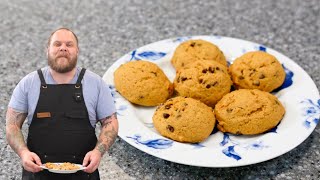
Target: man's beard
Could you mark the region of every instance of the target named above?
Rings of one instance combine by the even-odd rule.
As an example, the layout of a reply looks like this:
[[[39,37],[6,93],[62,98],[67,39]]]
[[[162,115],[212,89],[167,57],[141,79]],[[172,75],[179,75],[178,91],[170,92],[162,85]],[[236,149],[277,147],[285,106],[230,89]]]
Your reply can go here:
[[[66,57],[64,56],[65,59],[66,58],[68,62],[65,66],[65,64],[62,65],[57,62],[59,58],[63,58],[62,57],[59,57],[55,58],[49,55],[48,58],[48,64],[52,70],[53,70],[60,73],[65,73],[69,72],[75,68],[77,63],[77,57],[72,58]]]

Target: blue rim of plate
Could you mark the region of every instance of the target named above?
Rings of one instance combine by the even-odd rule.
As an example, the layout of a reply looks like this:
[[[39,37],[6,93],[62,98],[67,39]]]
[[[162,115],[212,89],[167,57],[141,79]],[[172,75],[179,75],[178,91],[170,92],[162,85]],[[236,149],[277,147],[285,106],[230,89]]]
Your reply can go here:
[[[119,123],[119,136],[126,142],[140,150],[156,157],[180,164],[203,167],[212,167],[216,168],[227,167],[236,167],[259,163],[275,158],[293,149],[303,142],[313,131],[319,122],[320,110],[320,101],[319,92],[315,84],[307,73],[298,65],[294,61],[282,54],[272,49],[260,44],[244,40],[234,38],[218,36],[186,36],[158,41],[138,48],[126,54],[117,60],[106,72],[102,79],[108,84],[115,102]],[[272,92],[282,103],[285,107],[286,113],[283,119],[278,126],[263,134],[254,136],[234,135],[217,131],[213,132],[205,141],[196,144],[180,143],[166,138],[160,135],[154,128],[152,122],[152,117],[155,107],[143,107],[132,104],[122,97],[115,89],[113,79],[113,73],[120,65],[130,61],[143,60],[147,60],[157,64],[165,73],[172,82],[175,75],[175,71],[170,61],[176,47],[181,43],[191,39],[202,39],[211,42],[219,47],[225,55],[229,63],[233,63],[234,59],[249,51],[265,51],[275,56],[283,66],[286,72],[286,79],[282,86],[276,90]]]

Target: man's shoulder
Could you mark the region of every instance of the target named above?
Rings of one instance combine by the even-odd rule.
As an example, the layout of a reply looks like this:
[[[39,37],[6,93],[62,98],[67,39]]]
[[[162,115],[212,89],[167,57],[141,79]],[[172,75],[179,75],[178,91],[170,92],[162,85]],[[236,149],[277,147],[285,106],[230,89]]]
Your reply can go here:
[[[37,71],[32,71],[34,72],[31,72],[21,79],[20,83],[24,83],[29,84],[33,82],[35,82],[33,81],[39,79],[38,76]]]
[[[38,71],[37,73],[38,70],[39,69],[35,70],[26,75],[24,78],[29,79],[31,79],[35,77],[38,77]],[[41,68],[42,73],[44,74],[48,71],[48,67],[45,67]]]
[[[85,78],[89,80],[96,81],[96,82],[100,82],[102,79],[99,75],[87,69],[86,70],[84,77]]]

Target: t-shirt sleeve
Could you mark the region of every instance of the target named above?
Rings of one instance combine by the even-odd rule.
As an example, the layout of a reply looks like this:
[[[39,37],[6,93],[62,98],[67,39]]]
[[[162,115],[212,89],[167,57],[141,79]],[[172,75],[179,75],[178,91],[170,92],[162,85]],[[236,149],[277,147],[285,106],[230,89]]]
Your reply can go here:
[[[18,83],[14,90],[12,95],[8,106],[20,112],[27,113],[28,111],[28,104],[27,89],[28,87],[26,86],[30,83],[27,83],[27,77],[25,77]]]
[[[110,88],[107,85],[101,78],[100,80],[100,88],[98,100],[97,105],[97,119],[100,120],[109,116],[116,112],[116,110],[113,97],[112,96]]]

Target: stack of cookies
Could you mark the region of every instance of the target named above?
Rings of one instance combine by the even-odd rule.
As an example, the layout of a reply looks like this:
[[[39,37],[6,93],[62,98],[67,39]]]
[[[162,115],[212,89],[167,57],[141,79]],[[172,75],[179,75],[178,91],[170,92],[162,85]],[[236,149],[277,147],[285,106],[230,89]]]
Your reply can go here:
[[[284,116],[285,110],[280,101],[273,95],[269,93],[283,84],[285,77],[285,72],[278,60],[273,56],[265,52],[257,51],[247,53],[238,58],[228,68],[226,59],[219,47],[207,41],[201,40],[189,40],[181,44],[177,47],[171,60],[172,65],[176,68],[176,76],[172,84],[161,69],[154,63],[147,61],[132,61],[122,65],[115,71],[114,76],[115,86],[119,93],[132,103],[144,106],[158,106],[154,114],[153,119],[154,126],[161,135],[180,142],[196,143],[205,140],[213,130],[215,126],[221,131],[236,134],[253,135],[265,132],[276,126]]]
[[[220,131],[229,133],[251,135],[263,133],[275,127],[282,119],[285,113],[285,109],[279,100],[273,95],[270,92],[282,85],[285,79],[286,74],[282,66],[276,58],[270,54],[260,51],[253,52],[249,52],[236,59],[229,68],[229,70],[234,86],[237,90],[230,93],[225,96],[216,104],[215,109],[216,117],[218,121],[217,126]]]

